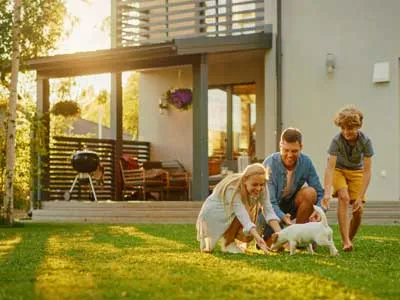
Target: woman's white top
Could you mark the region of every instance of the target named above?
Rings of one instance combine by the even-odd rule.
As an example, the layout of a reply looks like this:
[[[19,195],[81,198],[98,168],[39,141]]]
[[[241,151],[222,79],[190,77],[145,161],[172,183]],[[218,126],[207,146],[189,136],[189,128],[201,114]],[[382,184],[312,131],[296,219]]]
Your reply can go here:
[[[225,206],[221,198],[213,192],[206,200],[203,205],[199,214],[196,225],[197,229],[197,239],[199,240],[206,238],[210,238],[215,241],[219,239],[228,228],[236,215],[243,227],[243,232],[245,235],[249,235],[249,231],[256,226],[252,221],[245,207],[241,201],[241,196],[239,192],[234,197],[232,205],[229,203]],[[267,222],[271,220],[279,220],[274,211],[270,202],[268,193],[266,190],[264,200],[262,204],[263,214]],[[227,202],[230,202],[234,188],[229,186],[226,192],[226,196]]]

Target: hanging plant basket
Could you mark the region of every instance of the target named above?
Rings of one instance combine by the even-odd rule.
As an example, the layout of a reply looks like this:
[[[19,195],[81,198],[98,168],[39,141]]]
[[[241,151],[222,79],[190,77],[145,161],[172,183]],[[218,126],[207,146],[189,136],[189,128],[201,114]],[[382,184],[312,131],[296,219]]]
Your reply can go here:
[[[62,100],[64,101],[59,101],[54,104],[51,110],[51,113],[57,116],[72,117],[79,117],[80,115],[81,110],[79,105],[76,101],[68,100]]]
[[[191,89],[185,88],[180,88],[176,89],[170,89],[168,90],[164,93],[163,97],[167,102],[175,107],[180,110],[186,110],[190,109],[192,102],[193,97]]]

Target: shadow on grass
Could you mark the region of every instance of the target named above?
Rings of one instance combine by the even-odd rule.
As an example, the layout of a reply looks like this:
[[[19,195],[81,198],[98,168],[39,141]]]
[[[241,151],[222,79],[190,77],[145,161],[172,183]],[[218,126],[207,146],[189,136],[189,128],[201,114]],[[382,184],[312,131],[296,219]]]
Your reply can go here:
[[[48,229],[48,226],[39,225],[29,226],[24,226],[24,224],[14,224],[16,225],[2,230],[0,244],[4,243],[8,240],[17,238],[18,242],[13,245],[0,261],[0,299],[21,299],[25,297],[33,297],[34,293],[34,286],[36,278],[36,272],[45,257],[46,245],[51,230]],[[24,291],[24,295],[21,295],[21,291]]]
[[[118,233],[108,228],[106,233],[105,231],[98,232],[94,232],[93,237],[91,241],[92,243],[101,244],[108,244],[120,249],[126,248],[139,247],[146,243],[142,238],[124,233]]]
[[[196,230],[195,225],[189,224],[177,224],[159,225],[156,224],[152,225],[135,225],[135,227],[147,234],[157,237],[180,243],[190,248],[189,250],[197,250],[199,246],[198,247],[198,242],[196,238]],[[190,234],[187,233],[190,232]]]

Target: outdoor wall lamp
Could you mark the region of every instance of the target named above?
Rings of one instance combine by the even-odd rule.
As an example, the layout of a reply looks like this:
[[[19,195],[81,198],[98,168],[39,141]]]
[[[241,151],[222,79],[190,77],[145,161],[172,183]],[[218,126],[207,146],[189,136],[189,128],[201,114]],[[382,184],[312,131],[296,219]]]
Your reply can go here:
[[[160,98],[159,101],[159,111],[160,115],[167,115],[168,113],[169,104],[168,103],[166,99],[164,98]]]
[[[336,59],[334,54],[332,53],[327,53],[326,58],[326,62],[327,72],[329,73],[333,73],[335,71],[336,63]]]

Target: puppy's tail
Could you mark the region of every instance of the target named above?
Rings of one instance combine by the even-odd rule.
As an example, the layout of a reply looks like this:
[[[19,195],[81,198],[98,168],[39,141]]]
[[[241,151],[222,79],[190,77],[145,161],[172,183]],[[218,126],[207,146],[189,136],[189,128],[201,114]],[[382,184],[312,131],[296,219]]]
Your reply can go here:
[[[318,212],[319,213],[321,217],[321,221],[324,225],[328,226],[328,223],[327,218],[322,208],[318,206],[314,205],[314,210]]]

